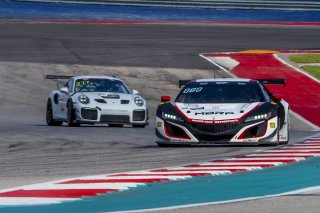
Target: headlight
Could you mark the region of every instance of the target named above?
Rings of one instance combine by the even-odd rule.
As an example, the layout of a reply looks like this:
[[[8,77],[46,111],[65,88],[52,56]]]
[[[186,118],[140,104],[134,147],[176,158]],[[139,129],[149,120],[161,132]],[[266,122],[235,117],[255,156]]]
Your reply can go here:
[[[89,104],[90,103],[90,99],[85,95],[80,95],[78,98],[79,102],[83,104]]]
[[[253,116],[248,117],[245,121],[246,122],[254,121],[263,120],[269,119],[271,116],[271,112],[268,113],[262,114],[261,114]]]
[[[179,121],[183,121],[183,119],[176,115],[165,113],[163,111],[162,116],[162,118],[167,119],[175,120]]]
[[[135,96],[134,101],[137,106],[143,106],[144,102],[144,100],[140,97],[136,97]]]

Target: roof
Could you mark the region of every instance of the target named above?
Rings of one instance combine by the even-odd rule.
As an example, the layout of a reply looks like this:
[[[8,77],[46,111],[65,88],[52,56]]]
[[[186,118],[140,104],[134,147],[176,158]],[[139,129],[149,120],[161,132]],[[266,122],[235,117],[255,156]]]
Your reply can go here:
[[[248,82],[252,81],[251,79],[239,78],[216,78],[214,79],[197,79],[196,82]]]
[[[91,79],[89,78],[98,79],[108,79],[117,80],[121,80],[112,76],[108,76],[104,75],[103,76],[91,75],[82,75],[80,76],[74,76],[74,79],[84,79],[88,78]]]

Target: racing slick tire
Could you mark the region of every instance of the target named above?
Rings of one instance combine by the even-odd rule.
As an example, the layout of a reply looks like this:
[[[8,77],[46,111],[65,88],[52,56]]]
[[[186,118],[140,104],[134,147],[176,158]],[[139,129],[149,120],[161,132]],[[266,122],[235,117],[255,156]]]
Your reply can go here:
[[[108,124],[109,127],[123,127],[123,124]]]
[[[146,125],[142,125],[134,124],[131,126],[134,128],[145,128]]]
[[[77,124],[75,113],[73,106],[72,101],[68,101],[67,106],[67,126],[70,127],[77,127],[81,125],[78,122]]]
[[[47,125],[52,126],[61,126],[63,122],[61,121],[57,121],[53,119],[52,104],[52,102],[50,98],[49,98],[47,102],[46,115],[46,119]]]

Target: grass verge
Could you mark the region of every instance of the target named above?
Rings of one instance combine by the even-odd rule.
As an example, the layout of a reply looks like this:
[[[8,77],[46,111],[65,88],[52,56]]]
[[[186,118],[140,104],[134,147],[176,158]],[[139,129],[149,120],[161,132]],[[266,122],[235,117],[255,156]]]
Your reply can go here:
[[[313,66],[309,65],[307,66],[303,66],[302,68],[314,77],[318,79],[319,81],[320,79],[320,66]]]
[[[297,63],[320,63],[320,54],[295,54],[297,55],[293,55],[289,56],[289,59],[294,62]]]

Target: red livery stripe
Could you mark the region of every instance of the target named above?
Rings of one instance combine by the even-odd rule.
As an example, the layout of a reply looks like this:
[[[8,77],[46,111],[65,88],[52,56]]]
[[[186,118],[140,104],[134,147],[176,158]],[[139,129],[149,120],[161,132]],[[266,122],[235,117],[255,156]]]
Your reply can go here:
[[[96,196],[99,194],[104,194],[117,191],[118,190],[108,189],[64,189],[62,190],[18,190],[1,193],[0,192],[0,197],[29,197],[50,198],[80,198],[86,196]]]
[[[187,169],[171,169],[173,170],[167,169],[159,170],[155,170],[155,172],[185,172],[198,171],[200,172],[205,171],[216,172],[214,171],[218,172],[225,171],[233,172],[237,172],[248,171],[245,169],[200,169],[202,168],[196,169],[191,169],[185,168]]]
[[[258,159],[260,160],[243,159],[239,160],[234,159],[232,160],[227,159],[225,160],[218,160],[214,162],[245,162],[243,163],[250,162],[267,162],[282,163],[288,163],[295,162],[295,160],[267,160],[269,159],[263,160]]]
[[[153,178],[149,179],[93,179],[83,180],[79,179],[70,181],[63,182],[58,184],[82,184],[89,183],[87,184],[94,183],[151,183],[156,182],[167,181],[170,179],[166,178]]]
[[[224,167],[228,166],[233,167],[270,167],[275,165],[273,164],[269,164],[265,163],[261,164],[254,164],[256,165],[251,164],[247,164],[243,163],[245,164],[233,164],[217,165],[190,165],[184,167]]]
[[[175,173],[169,174],[163,173],[159,173],[149,174],[151,173],[145,174],[122,174],[110,175],[114,177],[121,176],[202,176],[210,174],[209,172],[202,172],[200,173]]]

